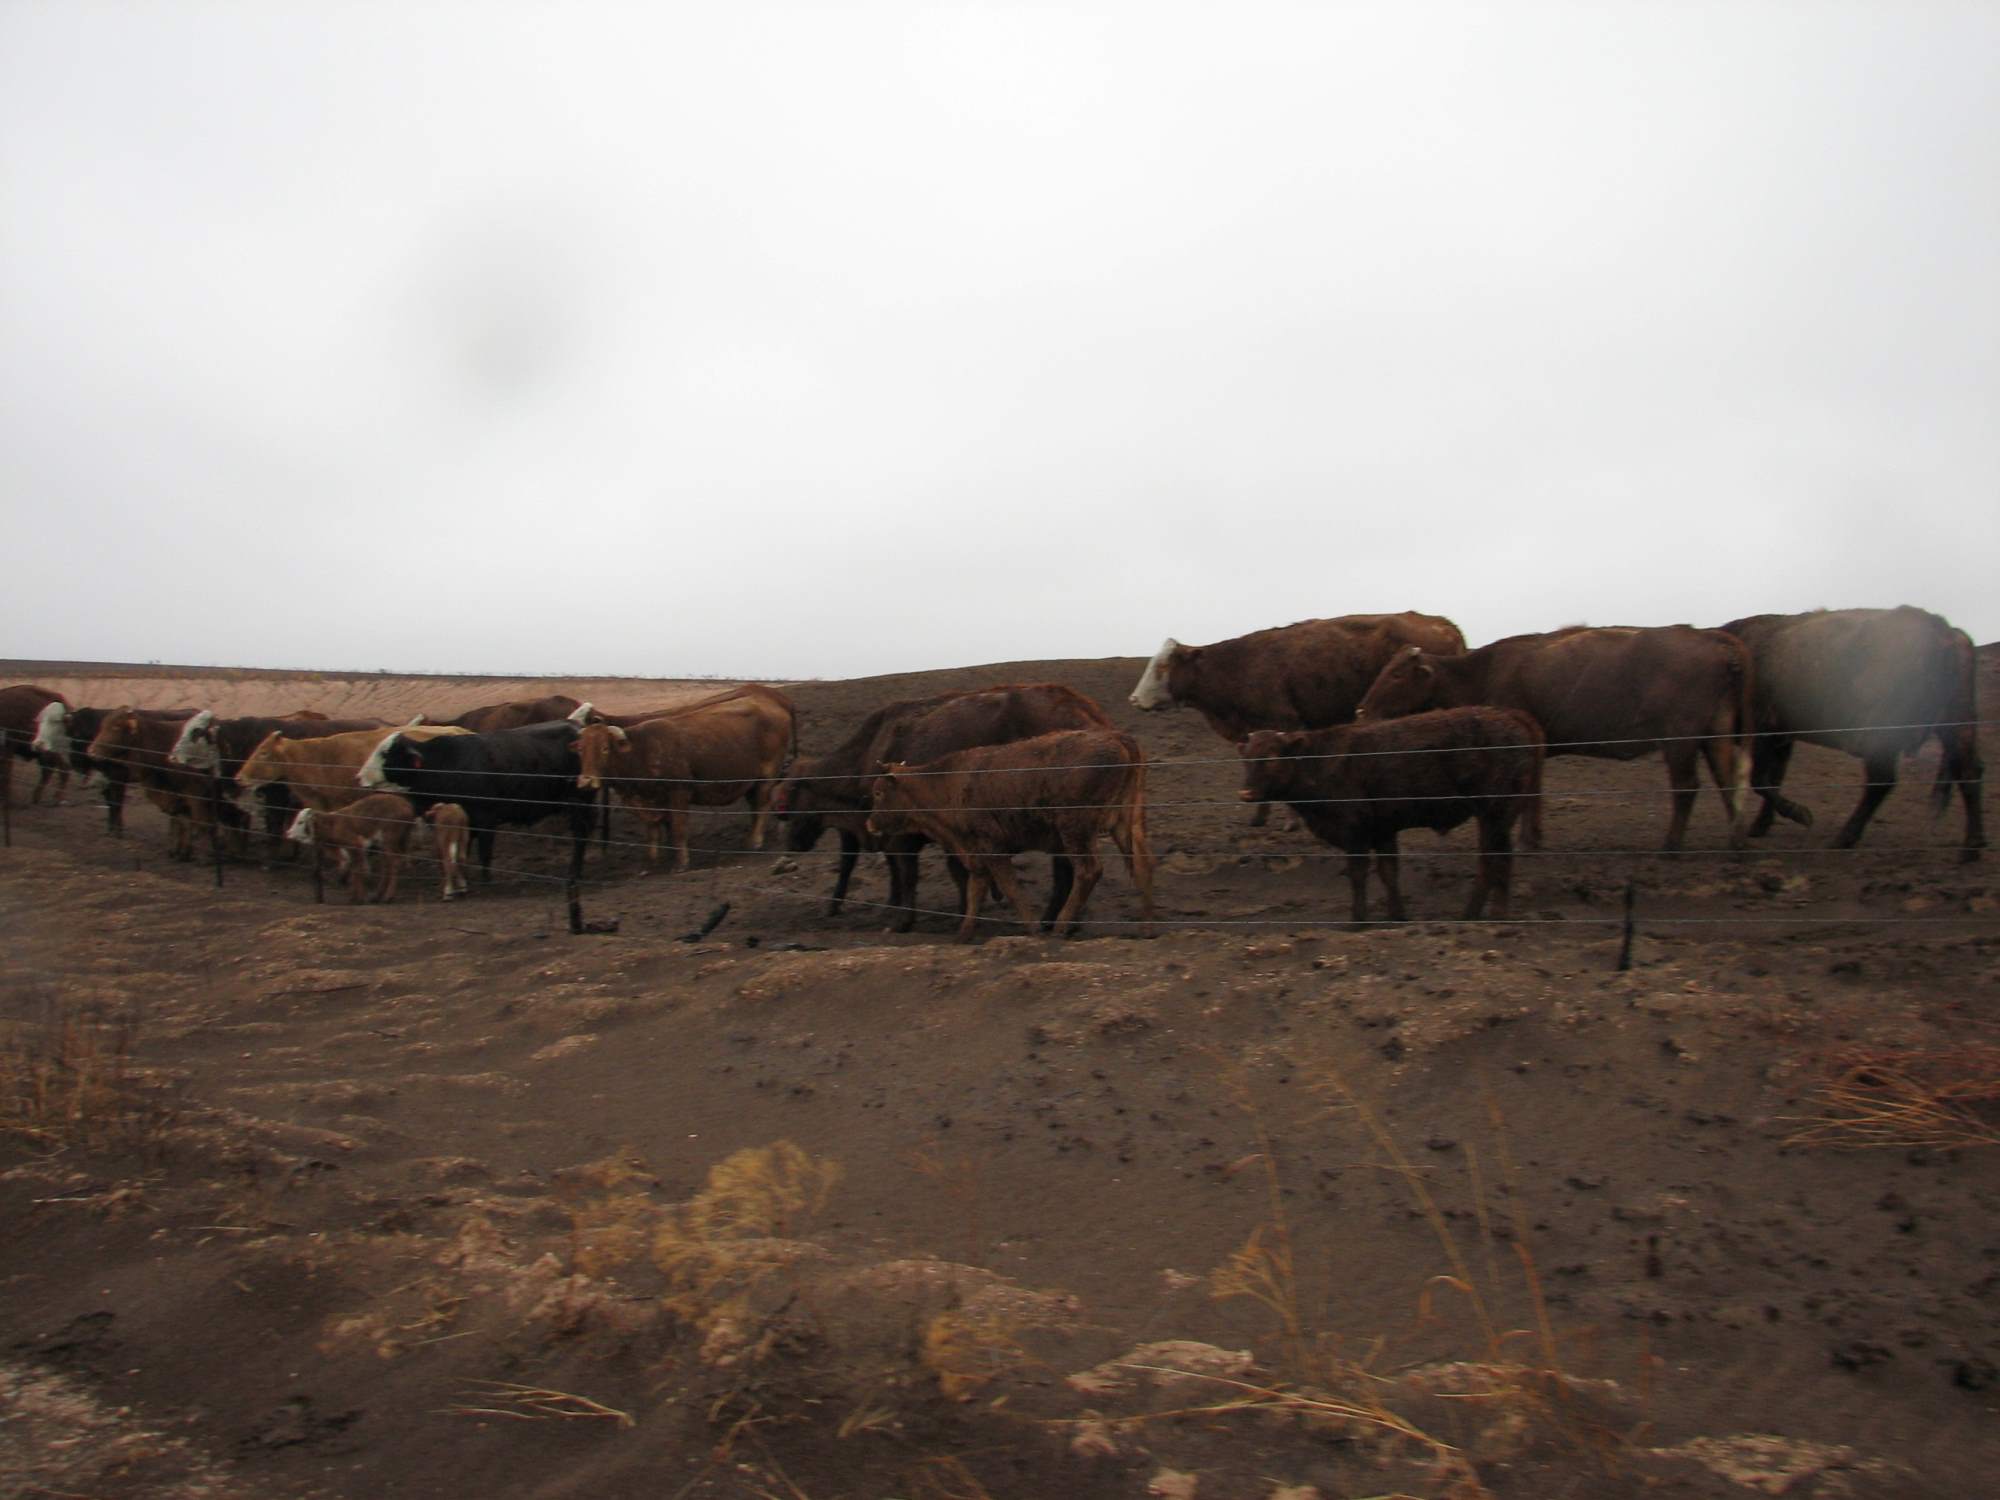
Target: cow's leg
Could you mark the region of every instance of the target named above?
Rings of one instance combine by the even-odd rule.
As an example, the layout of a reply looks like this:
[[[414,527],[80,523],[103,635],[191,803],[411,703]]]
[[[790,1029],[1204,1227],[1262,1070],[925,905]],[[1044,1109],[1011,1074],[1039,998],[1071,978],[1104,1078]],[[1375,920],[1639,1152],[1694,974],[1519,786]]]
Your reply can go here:
[[[967,942],[973,938],[977,929],[979,907],[988,882],[986,870],[982,862],[970,872],[964,891],[961,924],[956,935],[956,941]]]
[[[1375,852],[1375,870],[1386,895],[1388,919],[1394,923],[1407,920],[1400,889],[1400,865],[1397,836],[1392,833],[1377,841]]]
[[[1503,809],[1480,813],[1478,820],[1479,852],[1476,883],[1464,915],[1467,920],[1479,918],[1484,912],[1490,895],[1495,918],[1504,918],[1508,915],[1512,863],[1511,812]]]
[[[915,907],[919,873],[918,845],[905,839],[891,842],[884,852],[889,868],[891,893],[889,903],[892,909],[900,912],[891,925],[896,932],[909,932],[914,925],[916,917]],[[960,910],[964,909],[965,887],[960,885]]]
[[[1024,926],[1033,931],[1037,925],[1037,917],[1023,890],[1007,856],[996,855],[971,858],[971,879],[978,879],[983,876],[997,886],[1012,905]]]
[[[1743,849],[1747,843],[1745,798],[1752,756],[1747,749],[1730,736],[1716,735],[1702,742],[1701,750],[1727,814],[1731,849]]]
[[[841,849],[837,864],[835,887],[826,913],[829,917],[838,915],[842,909],[851,878],[861,850],[861,840],[853,832],[843,829],[838,831]]]
[[[747,846],[752,850],[760,850],[764,847],[771,805],[779,783],[773,780],[756,782],[748,795],[748,800],[754,812]]]
[[[1271,806],[1270,802],[1260,802],[1255,805],[1253,813],[1247,826],[1253,828],[1261,828],[1267,825]]]
[[[472,838],[477,848],[483,883],[490,884],[492,879],[491,863],[496,831],[491,824],[474,824],[472,830]]]
[[[1074,934],[1080,925],[1081,917],[1090,896],[1102,875],[1102,864],[1091,847],[1069,857],[1075,869],[1073,888],[1058,920],[1058,933],[1065,936]]]
[[[691,866],[691,856],[688,844],[688,800],[685,794],[677,793],[671,797],[666,806],[666,818],[668,823],[670,840],[675,849],[674,872],[685,873]]]
[[[1751,787],[1763,802],[1747,832],[1751,838],[1767,836],[1776,818],[1781,816],[1804,827],[1812,826],[1813,815],[1810,809],[1783,796],[1781,791],[1795,744],[1789,736],[1761,735],[1753,740]]]
[[[1983,829],[1983,766],[1978,749],[1976,728],[1969,724],[1938,730],[1942,753],[1938,784],[1934,799],[1937,813],[1941,815],[1949,803],[1952,786],[1956,785],[1965,810],[1965,830],[1959,858],[1965,862],[1976,861],[1987,842]]]
[[[365,837],[356,841],[351,848],[351,863],[349,871],[350,891],[350,904],[359,904],[367,900],[368,872],[370,841]]]
[[[1072,862],[1066,855],[1056,854],[1051,858],[1051,893],[1040,924],[1042,931],[1050,931],[1056,924],[1058,916],[1066,905],[1074,884],[1075,874]]]
[[[1672,741],[1663,748],[1670,783],[1673,808],[1668,831],[1663,847],[1665,851],[1678,852],[1684,847],[1686,831],[1699,790],[1698,765],[1698,751],[1690,741]]]
[[[1898,758],[1894,751],[1872,755],[1864,761],[1864,789],[1860,800],[1834,841],[1834,847],[1847,848],[1857,845],[1873,815],[1895,788],[1898,777]]]
[[[403,826],[404,838],[385,838],[382,846],[383,870],[373,899],[378,903],[393,902],[398,886],[401,865],[406,849],[407,824]]]
[[[126,782],[107,777],[102,788],[102,794],[106,810],[107,820],[106,832],[110,836],[123,837],[123,813],[126,796]]]
[[[1349,852],[1346,864],[1346,872],[1351,888],[1351,921],[1356,924],[1364,924],[1367,920],[1367,883],[1369,872],[1370,856],[1365,850],[1361,852]]]

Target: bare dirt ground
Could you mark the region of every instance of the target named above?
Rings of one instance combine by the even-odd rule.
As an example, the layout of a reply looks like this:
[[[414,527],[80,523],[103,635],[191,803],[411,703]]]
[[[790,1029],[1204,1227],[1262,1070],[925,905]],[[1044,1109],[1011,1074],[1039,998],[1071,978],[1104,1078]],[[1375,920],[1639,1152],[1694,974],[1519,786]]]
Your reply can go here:
[[[1470,885],[1469,834],[1405,839],[1413,926],[1347,931],[1341,866],[1299,832],[1247,829],[1228,752],[1192,715],[1140,716],[1125,705],[1139,659],[1017,664],[793,687],[810,753],[886,699],[993,681],[1058,679],[1095,696],[1161,760],[1150,781],[1163,920],[1149,933],[1114,865],[1079,940],[1053,942],[996,921],[983,943],[955,946],[949,914],[885,934],[880,862],[862,866],[848,913],[823,916],[833,851],[744,853],[739,812],[697,816],[690,875],[644,875],[628,818],[591,862],[585,915],[617,931],[572,938],[560,903],[558,830],[500,836],[498,880],[450,906],[414,877],[391,907],[318,906],[299,867],[172,865],[150,808],[112,841],[88,792],[63,809],[15,807],[13,848],[0,855],[0,1013],[9,1047],[0,1167],[0,1490],[31,1496],[1241,1497],[1383,1495],[1970,1496],[1990,1487],[2000,1369],[2000,1152],[1949,1139],[1996,1123],[1974,1102],[1922,1140],[1898,1068],[1935,1080],[2000,1045],[2000,903],[1993,863],[1957,863],[1958,813],[1931,822],[1926,754],[1855,853],[1824,848],[1858,790],[1858,762],[1802,749],[1791,784],[1822,820],[1730,857],[1716,797],[1705,793],[1686,858],[1653,855],[1668,812],[1660,763],[1551,762],[1547,855],[1519,860],[1515,924],[1449,923]],[[1857,1058],[1856,1100],[1899,1104],[1893,1145],[1859,1150],[1826,1086]],[[1626,885],[1637,893],[1634,968],[1615,971]],[[152,702],[212,702],[208,677],[167,681]],[[293,678],[280,705],[356,709]],[[924,891],[941,910],[950,884],[929,864]]]

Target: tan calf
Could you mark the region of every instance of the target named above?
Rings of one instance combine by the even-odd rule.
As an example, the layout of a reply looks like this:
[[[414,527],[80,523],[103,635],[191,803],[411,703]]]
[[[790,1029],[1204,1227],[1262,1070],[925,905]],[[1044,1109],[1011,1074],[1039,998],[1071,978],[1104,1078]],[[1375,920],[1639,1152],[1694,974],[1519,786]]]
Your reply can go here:
[[[313,846],[316,868],[328,848],[339,852],[353,902],[392,900],[416,815],[408,799],[388,793],[374,793],[336,810],[306,809],[295,819],[287,837]],[[372,896],[367,895],[369,853],[380,853],[380,869]]]
[[[440,866],[443,900],[449,901],[469,892],[469,882],[465,870],[469,847],[470,829],[469,819],[463,808],[455,803],[441,803],[433,806],[422,815],[423,820],[430,825]]]

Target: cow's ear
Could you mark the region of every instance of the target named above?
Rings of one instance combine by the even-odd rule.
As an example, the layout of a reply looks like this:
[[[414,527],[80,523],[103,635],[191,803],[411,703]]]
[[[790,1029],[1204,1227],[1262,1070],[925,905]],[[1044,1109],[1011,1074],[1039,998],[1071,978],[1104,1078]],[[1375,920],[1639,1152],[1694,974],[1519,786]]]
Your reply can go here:
[[[1419,661],[1417,665],[1417,670],[1420,676],[1427,678],[1435,678],[1435,669],[1431,664]]]
[[[409,762],[412,768],[422,768],[423,764],[423,760],[421,754],[413,747],[409,747]]]

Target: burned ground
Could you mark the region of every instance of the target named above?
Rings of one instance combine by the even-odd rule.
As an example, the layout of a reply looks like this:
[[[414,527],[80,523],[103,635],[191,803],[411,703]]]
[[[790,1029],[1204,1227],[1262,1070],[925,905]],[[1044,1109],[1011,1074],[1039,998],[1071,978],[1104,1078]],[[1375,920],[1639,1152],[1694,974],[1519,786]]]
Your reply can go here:
[[[790,685],[810,754],[884,700],[1002,680],[1062,680],[1092,695],[1160,761],[1150,779],[1162,922],[1148,935],[1114,872],[1078,940],[1056,943],[995,921],[991,939],[959,949],[945,913],[887,935],[880,860],[863,865],[846,915],[822,918],[834,852],[739,854],[743,809],[695,815],[693,872],[646,877],[630,819],[591,861],[583,915],[617,931],[571,937],[561,898],[562,831],[501,836],[496,885],[447,907],[413,866],[393,907],[316,906],[302,868],[171,866],[150,808],[112,841],[86,792],[63,810],[17,808],[0,872],[8,1062],[0,1231],[0,1470],[18,1492],[118,1496],[1075,1496],[1363,1494],[1582,1495],[1960,1496],[1985,1487],[2000,1379],[2000,1183],[1992,1147],[1923,1141],[1905,1110],[1895,1146],[1854,1150],[1824,1087],[1846,1070],[1851,1098],[1891,1100],[1894,1069],[1968,1068],[2000,1044],[2000,898],[1992,864],[1955,863],[1956,824],[1930,821],[1928,752],[1855,852],[1822,847],[1857,793],[1858,762],[1802,749],[1787,787],[1822,816],[1731,858],[1717,798],[1705,793],[1682,859],[1651,853],[1666,798],[1655,765],[1551,761],[1546,854],[1519,861],[1514,922],[1344,930],[1339,860],[1297,832],[1246,827],[1229,750],[1194,717],[1129,711],[1136,657]],[[1471,878],[1469,833],[1405,838],[1412,915],[1453,914]],[[1615,971],[1626,886],[1636,893],[1634,967]]]

